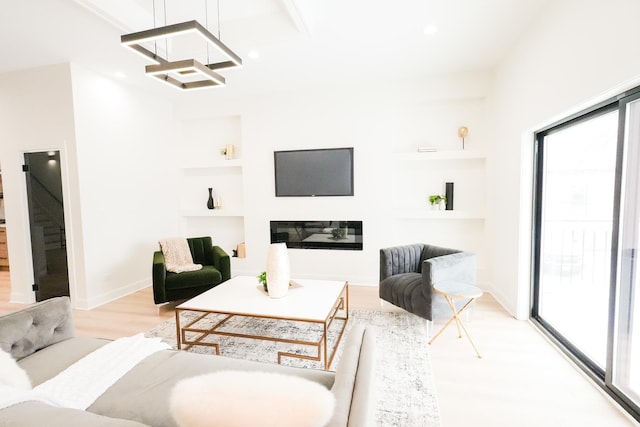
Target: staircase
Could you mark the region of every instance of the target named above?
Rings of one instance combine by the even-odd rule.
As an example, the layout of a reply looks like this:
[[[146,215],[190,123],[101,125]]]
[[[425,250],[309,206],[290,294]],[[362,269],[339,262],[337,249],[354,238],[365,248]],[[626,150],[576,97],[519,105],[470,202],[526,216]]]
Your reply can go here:
[[[64,224],[64,220],[63,203],[50,192],[43,183],[31,174],[30,180],[31,198],[32,203],[31,207],[33,218],[32,228],[37,228],[42,230],[42,237],[45,250],[57,249],[64,248],[66,244]]]
[[[40,206],[34,206],[34,220],[36,225],[42,227],[44,238],[45,250],[59,249],[66,247],[65,229],[52,220],[47,212]]]

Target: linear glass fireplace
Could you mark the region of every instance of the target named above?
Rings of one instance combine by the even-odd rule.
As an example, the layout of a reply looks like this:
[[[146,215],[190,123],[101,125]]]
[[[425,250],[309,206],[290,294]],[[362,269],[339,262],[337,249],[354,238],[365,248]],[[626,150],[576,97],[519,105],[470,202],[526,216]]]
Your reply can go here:
[[[307,249],[362,250],[362,221],[330,221],[271,221],[270,225],[271,243],[286,243],[288,248]]]

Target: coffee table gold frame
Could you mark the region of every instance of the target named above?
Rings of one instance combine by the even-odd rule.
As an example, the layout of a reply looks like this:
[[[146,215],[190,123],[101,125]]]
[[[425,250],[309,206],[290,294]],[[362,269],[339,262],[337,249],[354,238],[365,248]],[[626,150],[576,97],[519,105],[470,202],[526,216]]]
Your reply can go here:
[[[212,335],[246,338],[309,346],[316,348],[316,355],[304,355],[278,351],[278,364],[281,364],[282,357],[289,357],[319,362],[323,362],[324,369],[328,370],[332,363],[348,322],[349,314],[349,303],[348,282],[345,282],[343,289],[324,321],[320,321],[300,318],[286,318],[282,317],[258,315],[247,313],[235,313],[215,311],[176,308],[175,313],[176,317],[177,347],[180,350],[184,344],[186,350],[194,346],[205,346],[215,348],[216,355],[220,355],[220,343],[212,343],[203,341],[207,336]],[[235,316],[249,317],[261,319],[272,319],[295,322],[313,323],[323,325],[323,333],[317,341],[296,340],[270,336],[247,334],[232,332],[227,332],[219,330],[228,321]],[[334,319],[344,320],[334,347],[329,355],[328,351],[328,332]],[[209,315],[225,315],[222,319],[206,330],[192,326]],[[183,311],[203,313],[182,328],[180,324],[180,314]],[[192,340],[187,340],[187,332],[201,334]],[[345,313],[344,317],[337,316],[341,309]]]

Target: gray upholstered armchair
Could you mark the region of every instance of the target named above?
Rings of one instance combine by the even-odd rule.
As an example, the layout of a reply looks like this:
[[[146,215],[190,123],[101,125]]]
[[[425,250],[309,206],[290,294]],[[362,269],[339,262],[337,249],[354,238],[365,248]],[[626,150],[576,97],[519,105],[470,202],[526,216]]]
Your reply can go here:
[[[451,310],[442,296],[433,292],[432,285],[440,281],[456,280],[476,285],[476,257],[474,253],[423,244],[414,244],[380,249],[380,273],[379,294],[380,298],[421,317],[429,320],[451,314]]]

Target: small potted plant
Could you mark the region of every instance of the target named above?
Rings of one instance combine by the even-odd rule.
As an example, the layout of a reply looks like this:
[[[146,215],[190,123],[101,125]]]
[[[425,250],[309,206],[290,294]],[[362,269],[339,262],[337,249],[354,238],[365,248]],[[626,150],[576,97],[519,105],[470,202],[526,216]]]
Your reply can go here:
[[[333,241],[334,240],[340,240],[345,238],[346,234],[346,232],[344,228],[340,228],[336,227],[337,228],[333,228],[331,232]]]
[[[437,209],[441,210],[445,209],[446,200],[446,196],[442,195],[430,195],[429,197],[429,201],[431,205],[432,209]]]
[[[262,271],[257,277],[257,278],[260,284],[261,282],[263,286],[265,292],[268,292],[267,281],[266,275],[266,271]]]

